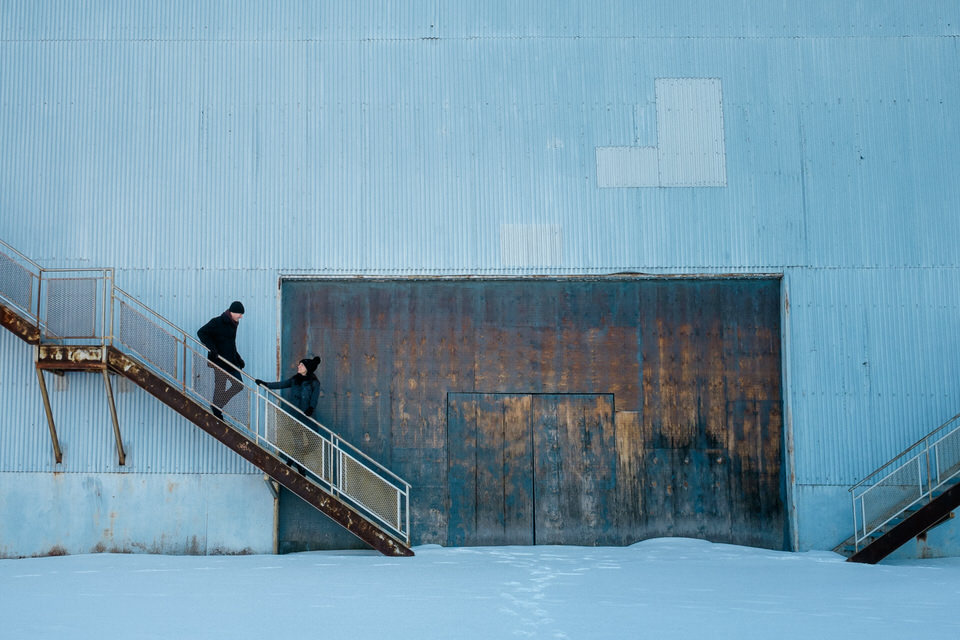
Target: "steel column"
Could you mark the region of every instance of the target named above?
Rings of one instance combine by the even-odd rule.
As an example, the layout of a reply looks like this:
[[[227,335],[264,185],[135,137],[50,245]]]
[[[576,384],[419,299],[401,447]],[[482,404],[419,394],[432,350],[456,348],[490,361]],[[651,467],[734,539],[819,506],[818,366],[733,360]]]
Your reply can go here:
[[[43,401],[49,429],[54,451],[56,463],[61,465],[62,461],[62,452],[60,447],[53,417],[49,399],[48,392],[41,368],[37,365],[36,372]]]
[[[101,369],[102,374],[111,415],[114,433],[117,446],[119,465],[125,466],[125,453],[120,432],[117,414],[112,387],[109,380],[109,375],[106,369]]]

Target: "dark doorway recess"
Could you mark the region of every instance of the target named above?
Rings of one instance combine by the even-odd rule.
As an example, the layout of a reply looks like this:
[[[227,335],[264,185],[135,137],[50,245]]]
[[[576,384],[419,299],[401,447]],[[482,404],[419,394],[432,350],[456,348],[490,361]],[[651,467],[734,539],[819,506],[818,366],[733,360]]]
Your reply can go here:
[[[280,365],[286,375],[305,353],[322,355],[320,421],[412,483],[411,524],[414,544],[626,544],[654,536],[683,536],[782,549],[787,538],[783,491],[779,277],[680,278],[598,277],[594,278],[458,279],[283,279]],[[281,522],[290,525],[279,541],[283,550],[343,546],[319,518],[281,500]]]

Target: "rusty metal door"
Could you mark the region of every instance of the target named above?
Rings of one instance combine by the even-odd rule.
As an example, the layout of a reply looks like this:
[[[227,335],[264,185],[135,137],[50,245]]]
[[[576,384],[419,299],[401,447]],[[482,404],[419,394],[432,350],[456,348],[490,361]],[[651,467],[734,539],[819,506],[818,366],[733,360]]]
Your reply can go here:
[[[769,277],[666,278],[625,276],[588,278],[283,280],[281,362],[286,376],[304,355],[319,354],[324,360],[317,372],[322,390],[316,414],[326,425],[411,482],[411,526],[414,544],[498,544],[515,543],[628,544],[648,537],[676,535],[783,549],[788,539],[784,501],[780,339],[780,280]],[[297,524],[298,540],[321,539],[309,523]]]
[[[531,395],[453,393],[448,396],[448,429],[449,465],[448,478],[450,497],[449,540],[456,545],[529,545],[534,543],[533,446],[530,420]]]
[[[456,545],[563,544],[604,543],[615,508],[616,447],[613,426],[613,399],[612,395],[554,394],[498,394],[452,393],[448,395],[448,482],[450,498],[448,541]]]
[[[532,416],[534,448],[535,504],[535,539],[537,544],[610,544],[610,534],[617,510],[615,488],[617,454],[613,421],[614,397],[608,394],[598,395],[568,394],[564,395],[539,395],[533,397]]]

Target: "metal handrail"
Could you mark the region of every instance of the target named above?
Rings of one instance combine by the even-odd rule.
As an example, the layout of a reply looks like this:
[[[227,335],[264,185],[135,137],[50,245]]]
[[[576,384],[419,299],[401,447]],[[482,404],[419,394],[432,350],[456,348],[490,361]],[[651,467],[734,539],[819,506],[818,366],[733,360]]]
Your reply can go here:
[[[905,449],[899,454],[887,462],[876,469],[859,482],[849,488],[849,491],[853,491],[862,485],[868,483],[872,477],[877,475],[887,468],[895,464],[898,460],[907,455],[915,448],[926,443],[938,433],[960,418],[960,412],[943,423],[928,434]],[[960,428],[959,424],[957,428]]]
[[[960,447],[955,447],[956,451],[943,451],[948,438],[960,433],[960,414],[957,414],[848,489],[852,500],[854,532],[854,547],[858,552],[861,543],[912,507],[925,500],[929,502],[937,489],[960,475]],[[876,503],[870,503],[870,512],[880,514],[868,518],[868,498],[874,497]],[[910,476],[910,480],[900,478],[905,475]]]
[[[0,297],[9,302],[16,308],[22,311],[27,318],[36,321],[39,310],[39,278],[42,268],[35,262],[5,242],[0,239],[0,245],[4,250],[4,254],[14,264],[30,276],[29,291],[30,308],[23,307],[18,300],[9,297],[5,291],[0,291]],[[37,311],[32,308],[36,303]]]
[[[186,348],[197,354],[208,351],[208,347],[176,325],[120,288],[115,286],[114,291],[120,294],[126,304],[132,302],[149,313],[157,320],[165,324],[176,333],[170,331],[161,327],[163,331],[172,337],[181,339],[194,345]],[[251,387],[274,397],[280,405],[290,407],[286,412],[292,416],[298,410],[293,404],[271,389],[261,388],[255,383],[255,378],[239,368],[237,372],[251,383]],[[356,455],[379,468],[379,470],[409,487],[409,483],[375,460],[346,441],[342,442],[355,451]],[[311,422],[311,426],[324,430],[333,435],[337,434],[312,417],[302,416]],[[115,335],[110,337],[115,340]]]
[[[331,438],[340,438],[336,433],[311,416],[305,416],[296,406],[274,390],[264,387],[259,387],[260,391],[266,395],[272,396],[276,404],[290,416],[302,421],[305,419],[312,424],[308,425],[316,431],[321,429],[329,434]],[[410,485],[405,480],[347,441],[339,440],[353,451],[352,457],[357,457],[376,467],[379,471],[400,483],[409,491]]]
[[[35,309],[25,309],[1,290],[0,297],[13,303],[40,331],[40,340],[98,339],[102,346],[110,345],[125,353],[133,353],[153,372],[178,385],[187,396],[202,405],[209,401],[188,380],[188,375],[198,376],[189,363],[204,362],[226,375],[237,376],[247,392],[252,391],[254,420],[247,424],[225,413],[224,419],[231,427],[246,432],[261,445],[296,460],[276,443],[270,441],[260,423],[261,407],[271,406],[278,412],[310,429],[329,447],[331,456],[340,461],[339,473],[327,478],[303,464],[308,473],[320,486],[334,495],[355,505],[363,514],[410,543],[410,484],[313,418],[303,415],[294,405],[272,390],[258,387],[253,377],[223,361],[223,366],[207,359],[208,348],[197,339],[125,291],[116,286],[113,269],[69,268],[45,269],[0,239],[0,247],[8,257],[30,275],[30,298]],[[99,322],[94,318],[94,336],[56,336],[49,333],[46,315],[48,311],[40,296],[45,282],[63,280],[60,276],[68,273],[96,273],[103,284],[102,291],[97,288],[95,304],[99,303]],[[125,306],[144,319],[169,340],[175,349],[175,370],[172,374],[120,335],[121,324],[118,317]],[[396,518],[389,519],[355,495],[344,489],[343,466],[347,459],[355,461],[366,471],[396,492]]]
[[[347,455],[363,461],[363,467],[395,488],[406,512],[406,526],[394,526],[374,510],[356,499],[351,499],[368,516],[385,525],[409,542],[409,506],[410,484],[396,474],[361,451],[315,419],[304,415],[291,403],[272,390],[258,387],[254,378],[242,370],[230,367],[231,371],[214,362],[214,366],[224,375],[239,374],[247,391],[253,391],[255,398],[272,396],[275,407],[289,418],[303,423],[323,438],[324,431],[335,455]],[[197,360],[205,360],[209,349],[198,340],[160,314],[118,287],[114,286],[115,298],[124,304],[136,307],[146,312],[162,325],[159,329],[182,345],[185,356],[190,353]],[[246,425],[225,413],[223,418],[235,428],[248,432],[260,445],[281,453],[311,470],[293,455],[267,439],[258,424]],[[190,396],[201,404],[208,400],[193,390],[186,380],[188,366],[184,363],[182,378],[174,380]],[[343,491],[340,483],[325,481],[320,483],[337,497],[350,496]],[[115,347],[118,342],[130,348],[150,365],[154,365],[147,357],[120,340],[113,330],[115,321],[111,321],[111,342]],[[253,413],[259,420],[260,412],[255,405]],[[312,471],[314,479],[325,480]],[[170,379],[169,375],[161,369],[159,373]],[[223,361],[225,367],[230,364]]]
[[[22,261],[27,263],[39,271],[43,268],[31,259],[1,239],[0,238],[0,243],[6,250],[6,252],[12,253]]]

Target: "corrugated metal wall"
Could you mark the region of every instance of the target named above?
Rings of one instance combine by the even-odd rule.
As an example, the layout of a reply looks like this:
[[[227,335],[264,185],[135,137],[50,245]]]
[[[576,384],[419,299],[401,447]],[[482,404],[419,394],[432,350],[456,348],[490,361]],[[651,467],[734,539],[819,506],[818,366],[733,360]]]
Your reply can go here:
[[[0,237],[46,266],[116,266],[118,284],[189,330],[240,297],[248,304],[239,344],[252,372],[272,372],[277,360],[277,278],[282,274],[577,274],[627,271],[657,273],[782,272],[789,299],[786,403],[795,438],[796,484],[842,486],[854,481],[960,409],[960,379],[948,360],[956,328],[960,186],[953,175],[959,159],[960,6],[952,0],[907,4],[893,0],[795,3],[742,0],[715,6],[689,1],[546,4],[532,2],[392,3],[34,2],[3,0],[0,11]],[[657,79],[710,79],[720,84],[726,185],[722,187],[601,188],[597,149],[658,146]],[[0,396],[18,408],[16,429],[3,417],[0,469],[47,465],[30,444],[45,421],[27,394],[34,376],[9,337],[0,337]],[[161,467],[239,471],[223,452],[149,440],[163,449]],[[73,435],[79,468],[110,468],[110,433],[99,427]],[[179,419],[130,393],[120,403],[130,422],[172,433]],[[64,424],[104,423],[102,398],[93,390],[58,410]]]
[[[553,224],[564,231],[559,265],[527,260],[526,269],[571,272],[630,269],[649,271],[766,270],[797,266],[917,266],[952,264],[950,238],[960,223],[943,213],[960,203],[947,175],[958,126],[948,113],[957,99],[955,38],[938,37],[818,38],[602,38],[558,37],[308,40],[246,39],[240,26],[236,37],[162,40],[132,38],[3,39],[0,59],[5,107],[3,174],[9,183],[3,206],[32,213],[34,224],[6,232],[6,239],[36,258],[72,264],[107,263],[123,268],[304,270],[345,273],[424,272],[485,272],[517,269],[515,255],[503,256],[500,234],[506,224]],[[599,189],[596,168],[597,147],[656,144],[655,82],[659,78],[716,78],[722,87],[727,183],[725,188]],[[38,238],[31,228],[56,229],[66,215],[74,232]],[[900,225],[904,209],[920,224]],[[239,246],[224,235],[238,227]]]

